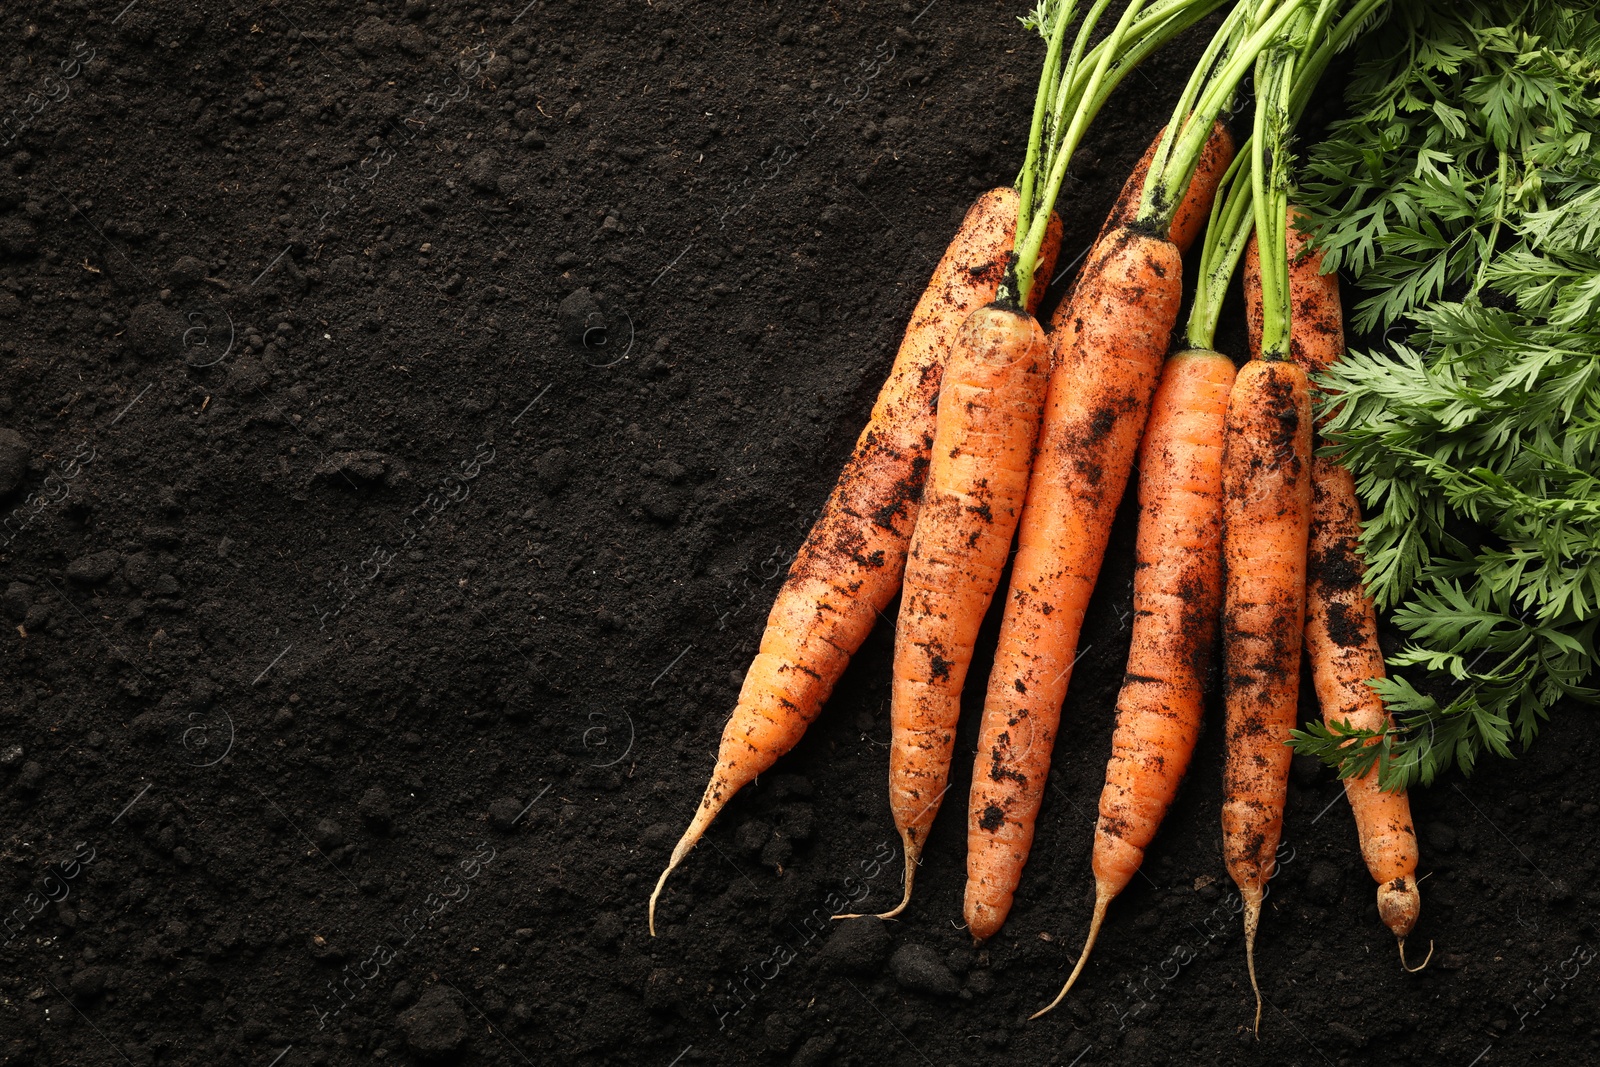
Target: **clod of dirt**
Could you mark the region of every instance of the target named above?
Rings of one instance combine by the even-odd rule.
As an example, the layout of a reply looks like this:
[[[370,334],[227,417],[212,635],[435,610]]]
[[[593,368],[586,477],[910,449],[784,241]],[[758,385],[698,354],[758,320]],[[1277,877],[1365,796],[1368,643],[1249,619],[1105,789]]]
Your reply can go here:
[[[26,472],[29,451],[25,440],[17,431],[9,429],[0,429],[0,498],[9,495],[19,487]]]
[[[497,191],[498,167],[497,157],[493,151],[485,150],[472,158],[463,169],[463,173],[470,185],[481,192],[492,193]]]
[[[597,327],[604,329],[604,315],[600,302],[592,291],[586,287],[577,289],[562,300],[558,308],[558,323],[563,337],[572,345],[582,347],[589,332]]]
[[[34,591],[33,586],[20,582],[12,582],[7,587],[4,594],[0,599],[0,608],[8,618],[14,622],[20,622],[24,619],[31,604]]]
[[[823,1035],[819,1035],[806,1040],[791,1061],[791,1067],[819,1067],[828,1062],[839,1038],[836,1031]]]
[[[19,792],[27,794],[35,793],[42,787],[45,777],[44,768],[36,761],[27,761],[22,766],[15,783],[15,789]]]
[[[30,257],[36,253],[38,248],[37,229],[26,219],[12,217],[0,220],[0,253],[18,257]]]
[[[329,456],[313,470],[313,480],[322,480],[334,484],[344,484],[348,486],[351,482],[365,484],[380,483],[391,486],[410,480],[408,472],[402,463],[394,457],[371,450],[337,452]]]
[[[571,480],[573,465],[571,455],[564,448],[556,447],[547,451],[536,461],[534,474],[539,487],[545,494],[553,496],[561,491]]]
[[[184,255],[175,261],[168,273],[168,282],[173,289],[182,289],[190,287],[200,282],[206,277],[207,271],[205,264],[193,255]]]
[[[870,915],[840,922],[819,953],[818,958],[823,967],[832,971],[865,973],[876,972],[881,968],[890,949],[891,941],[884,922],[875,915]]]
[[[86,585],[95,585],[106,581],[116,573],[121,563],[121,557],[116,551],[108,550],[80,557],[68,565],[66,575],[69,580]]]
[[[503,832],[509,832],[514,829],[519,817],[524,809],[524,804],[515,798],[507,797],[502,797],[491,803],[488,814],[490,823],[494,828]]]
[[[375,56],[391,49],[399,49],[415,56],[426,50],[426,38],[419,29],[413,26],[394,26],[373,16],[356,28],[353,38],[354,47],[364,55]]]
[[[358,810],[363,822],[371,832],[382,834],[388,832],[393,823],[393,809],[389,797],[382,788],[374,786],[366,791],[359,800]]]
[[[129,315],[124,332],[124,344],[132,354],[146,358],[159,358],[173,353],[181,336],[180,321],[171,310],[159,304],[147,303],[136,306]]]
[[[104,990],[107,980],[106,968],[97,966],[89,966],[76,971],[70,980],[73,993],[80,997],[91,998],[97,996]]]
[[[345,836],[341,827],[334,821],[330,819],[322,819],[316,826],[313,832],[313,842],[322,850],[329,851],[342,847],[345,842]]]
[[[465,1016],[454,998],[441,986],[433,986],[424,993],[415,1005],[400,1015],[401,1026],[408,1048],[419,1057],[429,1060],[445,1059],[460,1049],[467,1039],[467,1026]]]
[[[954,997],[960,994],[960,984],[936,951],[930,946],[918,944],[905,944],[895,951],[890,960],[890,971],[903,989],[939,996]]]
[[[752,819],[742,824],[735,833],[735,844],[747,854],[758,854],[773,837],[773,827],[764,821]]]

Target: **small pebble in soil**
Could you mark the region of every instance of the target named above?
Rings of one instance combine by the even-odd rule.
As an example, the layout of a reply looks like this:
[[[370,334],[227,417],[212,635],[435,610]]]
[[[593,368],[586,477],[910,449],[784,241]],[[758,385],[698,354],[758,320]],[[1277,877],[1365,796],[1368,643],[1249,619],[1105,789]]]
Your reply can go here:
[[[905,989],[940,996],[954,997],[960,994],[959,983],[935,950],[929,946],[918,944],[905,944],[895,951],[890,960],[890,969],[897,982]]]

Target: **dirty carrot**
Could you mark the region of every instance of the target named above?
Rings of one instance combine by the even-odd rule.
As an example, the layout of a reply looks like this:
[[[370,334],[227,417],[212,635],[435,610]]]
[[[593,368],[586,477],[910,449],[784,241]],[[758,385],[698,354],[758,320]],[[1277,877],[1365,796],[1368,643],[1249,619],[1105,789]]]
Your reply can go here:
[[[668,875],[680,864],[734,794],[793,747],[819,713],[848,662],[900,588],[909,540],[916,521],[934,433],[934,404],[956,333],[971,313],[996,298],[1015,238],[1018,196],[1013,188],[999,188],[982,194],[967,213],[914,310],[896,358],[867,423],[818,520],[798,552],[773,605],[759,651],[745,677],[738,702],[723,731],[714,772],[694,816],[651,895],[648,912],[652,936],[656,905]],[[1060,219],[1051,218],[1040,251],[1041,269],[1050,270],[1060,241]]]
[[[900,904],[883,917],[899,914],[909,902],[916,865],[947,784],[961,693],[977,634],[1005,564],[1025,493],[1048,369],[1048,347],[1043,330],[1032,316],[998,302],[974,313],[961,331],[941,389],[938,421],[923,503],[911,543],[896,634],[891,705],[890,806],[905,849],[905,892]]]
[[[1286,122],[1296,50],[1287,40],[1258,58],[1256,120],[1252,141],[1253,212],[1258,240],[1263,317],[1260,354],[1239,373],[1229,402],[1224,457],[1223,552],[1224,557],[1223,668],[1226,750],[1222,815],[1224,861],[1242,896],[1248,971],[1256,1000],[1255,1029],[1259,1033],[1262,1000],[1254,962],[1254,948],[1266,886],[1275,872],[1291,758],[1288,742],[1296,724],[1311,502],[1311,418],[1309,380],[1303,368],[1288,359],[1291,316],[1285,232],[1287,205]]]
[[[1362,582],[1364,568],[1359,551],[1361,515],[1352,475],[1333,457],[1317,456],[1312,467],[1313,497],[1305,641],[1325,725],[1382,732],[1393,725],[1380,697],[1367,681],[1385,676],[1383,657],[1378,644],[1375,607]],[[1406,791],[1388,792],[1380,788],[1377,763],[1359,777],[1346,778],[1343,784],[1355,818],[1362,856],[1377,886],[1379,916],[1397,938],[1401,961],[1405,967],[1405,941],[1420,915],[1420,895],[1416,875],[1418,848]]]

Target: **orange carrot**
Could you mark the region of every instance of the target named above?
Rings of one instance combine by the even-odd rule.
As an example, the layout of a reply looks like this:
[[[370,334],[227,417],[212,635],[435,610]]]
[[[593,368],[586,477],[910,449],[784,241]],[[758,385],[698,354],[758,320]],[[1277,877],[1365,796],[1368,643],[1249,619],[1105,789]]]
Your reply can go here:
[[[723,732],[716,767],[693,819],[675,849],[650,898],[648,911],[652,936],[656,903],[669,874],[680,864],[734,794],[794,746],[818,714],[850,659],[900,588],[909,540],[916,521],[934,435],[935,401],[955,336],[970,314],[995,299],[1016,237],[1017,193],[1008,187],[985,192],[969,210],[918,302],[885,385],[822,514],[799,551],[773,605],[758,654],[746,674],[738,702]],[[1059,245],[1060,220],[1052,216],[1038,259],[1047,278]]]
[[[1124,226],[1113,230],[1086,263],[1072,298],[1054,315],[1052,338],[1055,354],[1038,451],[1018,534],[1018,545],[993,667],[989,677],[969,805],[967,921],[978,939],[991,935],[1005,918],[1031,842],[1083,618],[1103,558],[1113,518],[1128,479],[1181,300],[1181,259],[1174,244]]]
[[[1125,677],[1117,703],[1117,719],[1092,851],[1097,893],[1088,937],[1077,964],[1050,1009],[1066,996],[1087,962],[1110,904],[1136,873],[1186,771],[1201,728],[1206,680],[1214,649],[1221,594],[1221,506],[1224,421],[1235,370],[1231,359],[1214,351],[1192,350],[1169,357],[1155,397],[1140,454],[1139,517],[1133,595],[1133,630]],[[974,883],[969,881],[969,925],[984,913],[971,908]]]
[[[1229,401],[1224,461],[1224,587],[1223,640],[1226,756],[1222,815],[1225,863],[1243,898],[1248,968],[1257,997],[1256,1025],[1259,1030],[1261,1001],[1252,952],[1267,884],[1275,871],[1291,754],[1287,741],[1296,721],[1301,639],[1305,615],[1305,577],[1311,502],[1311,415],[1307,375],[1299,365],[1281,360],[1252,360],[1238,375]]]
[[[1309,549],[1305,646],[1325,724],[1382,732],[1393,725],[1380,697],[1366,682],[1385,676],[1384,660],[1377,638],[1376,610],[1362,583],[1365,567],[1359,548],[1361,510],[1352,475],[1332,456],[1315,456],[1312,466],[1313,501]],[[1380,918],[1396,936],[1404,966],[1404,944],[1420,913],[1420,895],[1416,878],[1418,848],[1406,791],[1382,791],[1376,764],[1365,775],[1344,780],[1346,794],[1353,811],[1364,861],[1376,883]],[[1326,369],[1345,352],[1338,275],[1321,274],[1321,251],[1306,255],[1307,235],[1293,226],[1303,211],[1290,207],[1288,237],[1292,355],[1309,373]],[[1245,294],[1253,346],[1259,346],[1261,315],[1259,263],[1253,244],[1246,263]]]
[[[897,916],[909,903],[917,861],[947,785],[961,692],[978,630],[991,601],[1008,555],[1026,489],[1048,371],[1048,346],[1043,330],[1033,316],[997,303],[976,311],[961,331],[941,388],[938,421],[923,503],[911,543],[896,634],[891,712],[892,734],[889,775],[891,809],[905,846],[904,899],[883,918]]]
[[[1318,456],[1313,463],[1313,506],[1308,572],[1308,606],[1304,637],[1324,723],[1382,732],[1393,724],[1381,699],[1366,681],[1384,676],[1384,660],[1378,643],[1376,611],[1363,586],[1364,565],[1359,550],[1361,515],[1352,475],[1334,457]],[[1381,919],[1397,938],[1403,966],[1405,940],[1420,915],[1420,896],[1416,876],[1418,848],[1406,791],[1386,792],[1379,787],[1379,768],[1375,764],[1363,777],[1345,779],[1345,790],[1354,814],[1362,856],[1377,885],[1377,902]]]

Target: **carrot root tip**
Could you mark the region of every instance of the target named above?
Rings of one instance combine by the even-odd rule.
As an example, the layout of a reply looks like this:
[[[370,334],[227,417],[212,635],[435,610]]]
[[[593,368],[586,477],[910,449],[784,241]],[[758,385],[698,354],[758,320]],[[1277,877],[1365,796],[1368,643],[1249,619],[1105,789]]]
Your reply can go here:
[[[877,913],[875,917],[886,921],[898,918],[908,907],[913,889],[915,870],[920,857],[920,848],[913,839],[909,830],[903,830],[902,835],[904,845],[906,866],[902,899],[897,906],[885,912]],[[851,913],[831,916],[832,920],[843,920],[863,917],[868,913]]]
[[[1039,1018],[1052,1010],[1062,1002],[1084,969],[1103,923],[1110,901],[1114,894],[1102,886],[1097,886],[1096,900],[1086,943],[1074,968],[1060,991],[1052,1002],[1031,1016],[1029,1021]]]
[[[1407,965],[1405,957],[1405,937],[1397,938],[1400,960],[1403,969],[1408,973],[1417,973],[1426,968],[1431,960],[1434,950],[1434,943],[1430,938],[1429,949],[1427,955],[1422,963],[1414,967]]]
[[[1262,903],[1257,899],[1246,901],[1245,914],[1245,924],[1247,959],[1247,967],[1256,1002],[1256,1007],[1253,1027],[1255,1035],[1259,1040],[1260,1023],[1262,1012],[1263,1001],[1258,982],[1254,958],[1254,948]]]

